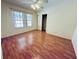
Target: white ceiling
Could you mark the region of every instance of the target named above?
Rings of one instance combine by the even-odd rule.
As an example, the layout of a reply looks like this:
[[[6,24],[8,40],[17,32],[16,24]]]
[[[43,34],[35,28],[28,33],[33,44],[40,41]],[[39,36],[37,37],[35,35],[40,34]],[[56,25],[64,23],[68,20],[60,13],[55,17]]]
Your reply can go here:
[[[42,3],[40,4],[42,9],[45,7],[47,8],[48,7],[52,6],[53,8],[54,6],[64,3],[64,2],[68,2],[73,0],[1,0],[11,4],[17,5],[25,8],[28,8],[28,9],[35,10],[30,6],[33,5],[34,3],[37,3],[33,1],[41,1]],[[73,1],[74,1],[74,0]]]
[[[37,2],[34,2],[39,0],[2,0],[11,4],[17,5],[22,7],[32,9],[31,6],[33,4]],[[43,4],[46,3],[48,2],[48,0],[40,0],[38,1],[42,1],[41,6],[45,5]]]

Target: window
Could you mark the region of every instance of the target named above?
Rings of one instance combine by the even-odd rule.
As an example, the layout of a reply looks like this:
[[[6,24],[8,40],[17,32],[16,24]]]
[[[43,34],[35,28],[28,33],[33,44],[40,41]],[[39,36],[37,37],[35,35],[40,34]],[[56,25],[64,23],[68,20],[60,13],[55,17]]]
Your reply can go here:
[[[32,15],[31,14],[27,14],[27,26],[32,26]]]
[[[14,27],[18,28],[27,27],[31,27],[32,25],[32,14],[28,14],[21,12],[12,10],[12,19],[14,23]]]

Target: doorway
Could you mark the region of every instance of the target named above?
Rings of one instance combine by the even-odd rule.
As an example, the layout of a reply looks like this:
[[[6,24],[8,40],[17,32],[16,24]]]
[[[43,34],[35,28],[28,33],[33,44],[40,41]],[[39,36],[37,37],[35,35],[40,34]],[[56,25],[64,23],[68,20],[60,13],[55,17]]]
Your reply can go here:
[[[46,24],[47,18],[47,14],[43,14],[42,17],[42,31],[46,32]]]

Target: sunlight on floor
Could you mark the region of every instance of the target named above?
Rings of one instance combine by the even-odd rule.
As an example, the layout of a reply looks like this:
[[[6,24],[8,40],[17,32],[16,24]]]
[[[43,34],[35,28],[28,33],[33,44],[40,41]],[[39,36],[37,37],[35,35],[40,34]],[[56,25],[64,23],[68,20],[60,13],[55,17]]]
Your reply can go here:
[[[18,48],[23,49],[29,45],[31,45],[33,40],[32,35],[30,35],[30,37],[29,35],[27,39],[24,37],[20,38],[17,40],[18,44]]]

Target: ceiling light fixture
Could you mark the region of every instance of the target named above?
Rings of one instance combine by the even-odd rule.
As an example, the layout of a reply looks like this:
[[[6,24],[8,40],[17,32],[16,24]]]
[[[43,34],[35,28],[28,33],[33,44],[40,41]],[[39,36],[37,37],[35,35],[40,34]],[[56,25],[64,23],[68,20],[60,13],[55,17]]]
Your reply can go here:
[[[38,10],[40,8],[38,4],[35,4],[35,6]]]
[[[31,5],[31,7],[35,10],[36,9],[34,5]]]
[[[32,3],[31,6],[34,10],[41,10],[42,8],[43,6],[44,8],[44,4],[45,4],[49,1],[47,0],[31,0],[33,1],[33,5]]]

